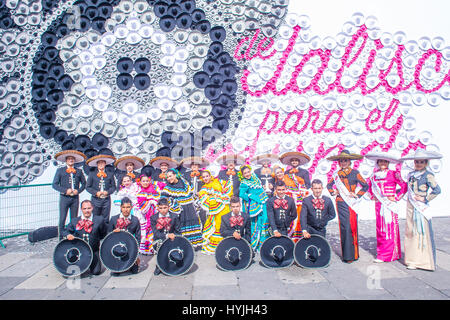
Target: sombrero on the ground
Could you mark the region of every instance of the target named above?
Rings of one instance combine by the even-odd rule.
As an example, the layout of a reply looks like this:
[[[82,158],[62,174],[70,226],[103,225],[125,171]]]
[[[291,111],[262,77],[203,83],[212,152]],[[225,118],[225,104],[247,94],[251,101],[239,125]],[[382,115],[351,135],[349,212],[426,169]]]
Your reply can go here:
[[[310,157],[307,155],[303,153],[299,152],[288,152],[286,153],[285,153],[279,157],[280,162],[286,165],[290,165],[292,159],[298,159],[300,163],[299,165],[303,165],[309,162],[310,161]]]
[[[320,268],[328,266],[330,262],[331,256],[331,248],[329,244],[326,239],[319,235],[313,234],[308,239],[304,238],[300,239],[295,245],[294,253],[294,257],[297,264],[305,268]]]
[[[126,167],[127,163],[133,163],[134,167],[134,170],[138,170],[144,166],[145,164],[144,160],[136,156],[129,155],[120,158],[116,160],[114,164],[117,169],[124,171],[126,171]]]
[[[283,268],[288,267],[293,264],[294,260],[294,248],[295,244],[289,237],[285,236],[278,237],[272,236],[264,241],[260,249],[260,253],[261,261],[263,265],[269,268]]]
[[[87,242],[79,238],[75,238],[72,240],[64,239],[59,242],[56,246],[53,253],[53,262],[56,270],[65,277],[76,277],[87,271],[91,264],[93,259],[93,254],[92,249]]]
[[[408,155],[400,159],[403,160],[425,160],[440,159],[443,157],[440,153],[433,151],[428,151],[424,149],[417,149],[414,154],[408,156]]]
[[[154,168],[160,168],[161,164],[164,163],[168,164],[169,168],[174,168],[178,167],[179,163],[175,160],[169,157],[163,156],[158,156],[151,160],[150,163]]]
[[[402,160],[395,156],[386,152],[368,152],[364,157],[375,162],[379,160],[385,160],[391,163],[398,163],[402,162]]]
[[[355,160],[359,160],[363,158],[363,156],[359,154],[355,154],[351,153],[347,150],[342,150],[338,155],[332,156],[327,158],[327,160],[332,161],[337,161],[343,159]]]
[[[239,155],[231,154],[226,154],[228,155],[224,155],[216,159],[216,162],[222,165],[226,165],[230,162],[234,162],[235,164],[240,166],[241,165],[245,164],[246,161],[245,158]]]
[[[273,164],[274,163],[278,161],[279,161],[279,156],[275,154],[269,153],[265,153],[267,154],[263,154],[255,156],[251,161],[252,163],[256,163],[262,165],[263,165],[263,163],[268,161],[269,162]]]
[[[175,236],[174,240],[167,239],[163,242],[158,250],[156,262],[159,269],[165,274],[171,276],[177,276],[182,275],[189,271],[193,265],[195,256],[193,247],[191,243],[185,237],[181,236]]]
[[[188,168],[193,164],[197,164],[202,168],[206,168],[210,163],[208,160],[202,157],[192,156],[193,157],[188,157],[181,160],[180,163],[183,167]]]
[[[98,162],[102,160],[106,162],[106,165],[112,164],[114,163],[116,159],[114,156],[102,154],[100,154],[86,160],[86,164],[91,167],[96,167]]]
[[[232,235],[222,240],[218,245],[215,252],[215,256],[216,262],[219,268],[225,271],[235,271],[244,269],[248,267],[251,263],[253,255],[253,250],[249,243],[244,239],[236,240]]]
[[[74,157],[75,159],[75,163],[84,162],[82,161],[86,160],[87,156],[81,152],[80,152],[76,150],[65,150],[55,154],[55,159],[58,161],[66,162],[66,158],[70,156]]]
[[[123,230],[119,232],[112,232],[107,235],[102,242],[100,248],[100,258],[103,265],[109,270],[113,272],[124,272],[131,268],[135,263],[138,257],[139,249],[136,238],[130,233]]]

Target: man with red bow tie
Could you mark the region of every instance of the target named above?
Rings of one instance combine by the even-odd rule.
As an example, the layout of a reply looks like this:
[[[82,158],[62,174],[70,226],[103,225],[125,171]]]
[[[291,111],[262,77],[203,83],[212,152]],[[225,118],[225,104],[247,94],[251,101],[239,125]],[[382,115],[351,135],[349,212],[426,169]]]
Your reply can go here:
[[[322,182],[318,179],[312,180],[312,187],[311,189],[313,194],[304,199],[300,217],[303,236],[306,238],[310,238],[310,234],[317,234],[326,237],[326,226],[328,222],[335,218],[336,214],[332,200],[328,197],[322,195],[323,187]]]
[[[93,207],[91,200],[84,200],[81,204],[82,215],[72,219],[63,233],[68,240],[73,240],[75,237],[80,238],[88,242],[93,252],[93,258],[90,267],[90,272],[94,275],[100,274],[102,269],[99,257],[99,252],[100,242],[106,234],[107,227],[102,216],[96,216],[92,215]]]
[[[114,176],[110,171],[110,173],[106,172],[106,166],[114,163],[116,159],[114,156],[103,154],[101,154],[90,158],[85,162],[88,166],[96,168],[89,173],[86,186],[86,190],[92,195],[91,200],[93,204],[94,208],[93,214],[96,216],[102,216],[106,224],[110,221],[111,199],[111,194],[115,192],[116,188],[116,184]]]
[[[86,156],[81,152],[74,150],[66,150],[56,154],[54,159],[66,163],[66,166],[57,169],[52,185],[53,188],[60,193],[59,209],[60,209],[58,229],[59,239],[62,240],[62,234],[65,224],[68,212],[70,209],[70,219],[74,218],[78,216],[79,194],[85,190],[86,184],[86,179],[81,169],[76,169],[74,165],[85,160]]]
[[[152,215],[150,219],[153,232],[153,246],[156,252],[158,251],[159,247],[163,241],[167,239],[173,240],[177,234],[181,236],[179,215],[173,213],[169,213],[169,200],[166,198],[160,198],[157,205],[157,209],[156,213]],[[154,274],[158,276],[161,272],[157,265]]]
[[[272,232],[275,237],[279,237],[283,235],[288,236],[288,232],[292,223],[297,217],[297,212],[295,203],[294,199],[286,195],[286,184],[282,181],[278,181],[275,185],[275,195],[268,200],[267,205],[267,213],[269,222]]]
[[[238,155],[228,154],[218,158],[216,161],[217,163],[223,165],[221,166],[226,166],[226,169],[220,170],[217,177],[220,180],[226,181],[231,180],[231,184],[233,185],[233,196],[239,197],[239,193],[240,183],[239,179],[237,175],[238,171],[236,170],[236,166],[240,166],[246,163],[245,158]]]
[[[225,238],[232,236],[238,240],[242,238],[246,239],[250,244],[251,232],[251,222],[247,214],[241,213],[241,205],[239,197],[232,197],[230,200],[230,206],[231,212],[223,216],[222,217],[220,232],[221,236]]]
[[[123,230],[127,231],[133,235],[136,239],[139,245],[141,238],[141,228],[139,219],[135,216],[131,215],[132,205],[133,207],[132,201],[128,197],[124,197],[121,201],[120,210],[121,208],[121,213],[112,217],[108,225],[108,233],[113,232],[120,232]],[[138,257],[136,262],[130,269],[131,273],[135,274],[138,273],[139,265],[140,261]],[[118,274],[113,272],[112,275],[116,276]]]

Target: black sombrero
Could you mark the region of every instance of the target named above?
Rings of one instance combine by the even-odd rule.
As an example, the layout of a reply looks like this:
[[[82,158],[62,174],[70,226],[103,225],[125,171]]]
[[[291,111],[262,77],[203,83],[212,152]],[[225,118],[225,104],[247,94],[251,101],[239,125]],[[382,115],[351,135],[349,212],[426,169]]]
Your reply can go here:
[[[260,253],[261,261],[263,265],[269,268],[283,268],[288,267],[293,264],[294,260],[294,248],[295,244],[289,237],[285,236],[278,237],[272,236],[264,241],[260,249]]]
[[[175,276],[182,275],[189,271],[194,263],[194,250],[191,244],[185,237],[181,236],[176,236],[174,240],[166,239],[161,245],[158,251],[156,263],[160,270],[165,274],[171,276]]]
[[[76,277],[87,271],[91,264],[93,259],[93,254],[92,249],[87,242],[79,238],[75,238],[72,240],[63,239],[55,247],[53,255],[53,262],[57,271],[64,276],[69,277]]]
[[[221,270],[228,271],[232,271],[241,270],[247,268],[251,264],[253,255],[253,250],[249,243],[244,239],[236,240],[232,235],[222,240],[218,245],[215,252],[215,256],[216,262],[218,266]]]
[[[329,244],[326,239],[319,235],[311,234],[311,238],[302,238],[297,242],[295,246],[294,253],[295,262],[302,267],[307,268],[320,268],[328,266],[330,262],[331,256],[331,248]]]
[[[100,248],[100,259],[104,266],[109,270],[113,272],[124,272],[131,268],[135,263],[138,257],[139,247],[137,240],[130,232],[121,230],[120,232],[112,232],[107,235],[102,242]]]

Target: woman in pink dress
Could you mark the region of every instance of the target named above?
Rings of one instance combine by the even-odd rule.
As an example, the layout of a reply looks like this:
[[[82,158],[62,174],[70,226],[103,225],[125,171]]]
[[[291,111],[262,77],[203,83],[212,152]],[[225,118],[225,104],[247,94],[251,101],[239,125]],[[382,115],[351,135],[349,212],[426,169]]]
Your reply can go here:
[[[376,166],[373,175],[368,179],[369,189],[369,193],[375,202],[377,237],[377,256],[373,262],[388,262],[397,260],[401,258],[401,249],[398,216],[398,211],[397,202],[404,196],[407,191],[407,184],[402,180],[400,172],[389,169],[389,163],[399,163],[400,160],[385,153],[368,153],[365,157],[376,162]]]
[[[140,175],[139,188],[136,195],[136,203],[135,207],[136,216],[139,218],[141,226],[141,232],[140,253],[146,255],[150,255],[154,254],[153,241],[153,232],[151,226],[150,218],[156,211],[156,206],[159,199],[161,191],[159,182],[151,180],[147,175]]]

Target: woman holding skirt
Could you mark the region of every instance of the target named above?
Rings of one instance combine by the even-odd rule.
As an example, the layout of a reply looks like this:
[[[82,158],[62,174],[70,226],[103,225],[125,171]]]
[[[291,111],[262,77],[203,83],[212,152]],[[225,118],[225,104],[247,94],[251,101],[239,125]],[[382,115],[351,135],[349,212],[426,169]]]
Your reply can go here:
[[[368,180],[369,189],[368,191],[371,197],[375,202],[377,241],[377,256],[373,262],[388,262],[397,260],[401,258],[401,248],[399,227],[398,218],[398,208],[396,203],[404,196],[407,190],[407,184],[402,180],[400,172],[389,169],[389,164],[401,162],[396,158],[391,156],[386,153],[368,153],[365,157],[376,162],[374,173]]]
[[[139,189],[136,195],[136,203],[134,208],[135,214],[139,219],[141,226],[141,233],[140,252],[141,254],[150,255],[154,254],[153,241],[153,232],[151,226],[151,217],[156,211],[156,206],[159,199],[160,191],[161,193],[160,187],[156,181],[152,181],[147,175],[141,175],[139,179]]]
[[[189,240],[195,250],[200,250],[202,246],[202,230],[200,218],[194,207],[194,197],[193,190],[189,183],[182,177],[178,170],[174,169],[169,169],[167,172],[167,182],[161,193],[161,197],[165,197],[169,199],[169,212],[178,214],[180,218],[180,228],[181,234]]]
[[[221,220],[222,216],[230,212],[229,203],[233,194],[232,185],[230,180],[219,180],[211,175],[211,174],[207,169],[201,172],[201,178],[204,183],[199,192],[199,205],[206,213],[206,219],[202,233],[203,240],[202,249],[202,253],[209,254],[214,254],[217,246],[223,238],[220,233]]]
[[[251,166],[245,165],[240,168],[238,175],[240,180],[240,186],[239,195],[242,200],[243,208],[243,212],[249,215],[251,220],[251,245],[254,250],[259,251],[261,245],[269,236],[269,230],[268,232],[269,225],[266,206],[266,203],[268,199],[267,195],[258,177],[252,171]]]
[[[414,155],[402,158],[402,160],[414,160],[414,169],[408,176],[407,182],[408,186],[406,223],[405,242],[405,263],[408,269],[417,269],[417,268],[434,271],[436,268],[436,252],[432,227],[432,219],[428,210],[429,202],[437,196],[441,191],[439,186],[435,180],[434,174],[427,170],[430,159],[439,159],[442,157],[439,153],[418,149]]]

